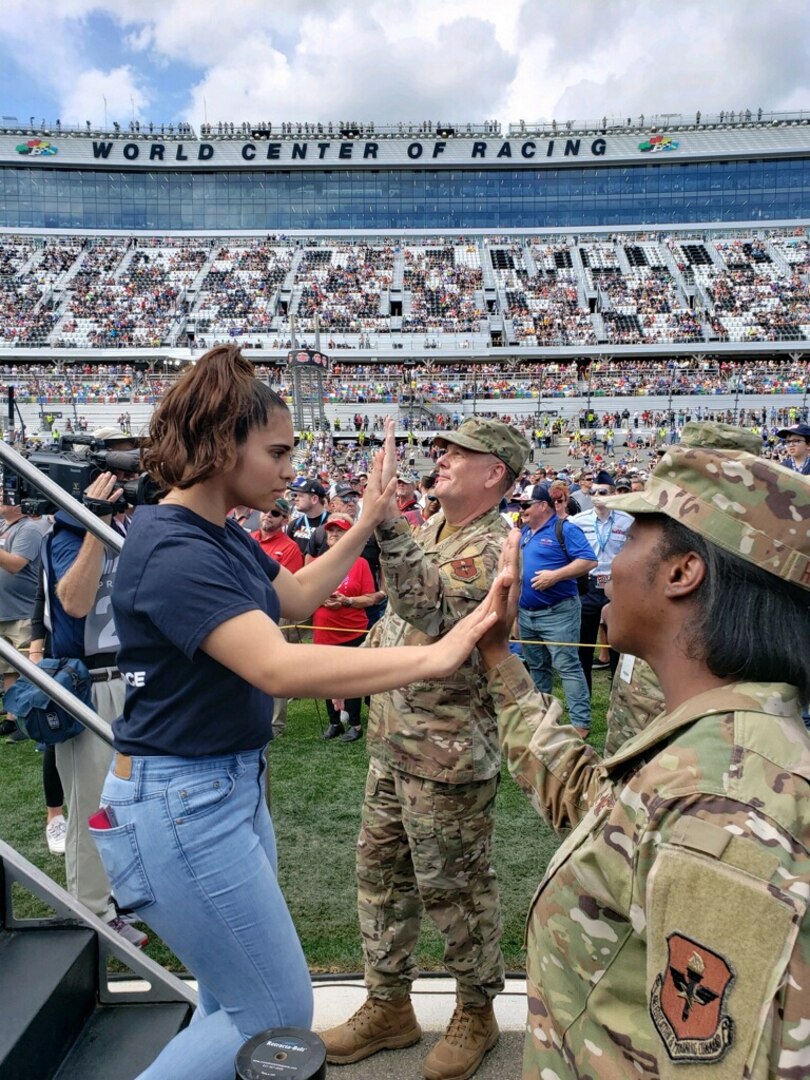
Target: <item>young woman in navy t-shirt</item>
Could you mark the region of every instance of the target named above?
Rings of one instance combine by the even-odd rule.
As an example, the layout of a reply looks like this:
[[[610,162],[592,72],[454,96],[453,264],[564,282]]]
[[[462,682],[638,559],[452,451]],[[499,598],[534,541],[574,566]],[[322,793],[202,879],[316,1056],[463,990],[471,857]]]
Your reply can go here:
[[[291,462],[293,427],[285,402],[256,378],[236,346],[210,349],[167,394],[152,418],[144,465],[167,494],[159,505],[139,508],[132,521],[118,567],[112,605],[121,646],[117,659],[128,689],[124,713],[113,725],[116,753],[101,797],[112,827],[92,830],[119,905],[132,909],[159,934],[199,981],[200,1001],[194,1024],[174,1038],[142,1076],[146,1080],[232,1080],[237,1049],[251,1036],[271,1026],[310,1026],[312,1010],[311,981],[297,935],[277,881],[275,839],[264,796],[264,747],[271,737],[273,697],[356,697],[447,674],[461,663],[492,619],[474,613],[435,646],[358,651],[287,643],[277,626],[278,617],[303,621],[339,587],[377,523],[390,516],[395,482],[382,487],[383,462],[379,460],[366,490],[362,520],[335,547],[294,576],[274,562],[226,513],[237,503],[264,510],[274,505],[295,475]]]

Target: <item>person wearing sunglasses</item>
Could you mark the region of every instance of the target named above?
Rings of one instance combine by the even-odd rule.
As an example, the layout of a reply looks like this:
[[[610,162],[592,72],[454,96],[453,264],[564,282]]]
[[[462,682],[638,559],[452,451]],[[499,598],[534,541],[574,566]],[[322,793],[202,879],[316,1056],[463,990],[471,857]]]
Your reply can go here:
[[[304,566],[304,557],[297,542],[286,534],[292,508],[288,500],[282,497],[277,499],[273,508],[260,514],[260,528],[250,534],[257,541],[267,555],[294,574]],[[288,698],[277,695],[274,699],[272,725],[273,737],[276,738],[286,733]],[[279,624],[280,628],[291,622],[280,617]],[[289,641],[289,630],[284,636]],[[296,631],[298,635],[300,641],[300,631]]]
[[[294,574],[304,566],[304,557],[297,543],[286,535],[285,529],[289,521],[291,508],[289,502],[283,498],[278,498],[272,508],[260,514],[260,528],[250,534],[268,555]]]

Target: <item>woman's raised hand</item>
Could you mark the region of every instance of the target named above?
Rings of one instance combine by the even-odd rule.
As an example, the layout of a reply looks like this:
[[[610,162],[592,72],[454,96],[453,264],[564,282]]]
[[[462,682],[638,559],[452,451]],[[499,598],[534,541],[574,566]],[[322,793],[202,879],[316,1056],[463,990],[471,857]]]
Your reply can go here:
[[[499,562],[499,571],[488,596],[492,600],[491,609],[495,614],[495,619],[482,635],[478,643],[478,647],[486,667],[490,669],[509,655],[508,642],[517,615],[521,586],[520,558],[520,530],[514,529],[509,534],[502,550]]]
[[[363,499],[363,508],[361,521],[375,526],[381,522],[399,516],[399,511],[396,502],[396,477],[397,467],[395,437],[395,421],[389,417],[385,420],[385,439],[383,449],[375,454]]]

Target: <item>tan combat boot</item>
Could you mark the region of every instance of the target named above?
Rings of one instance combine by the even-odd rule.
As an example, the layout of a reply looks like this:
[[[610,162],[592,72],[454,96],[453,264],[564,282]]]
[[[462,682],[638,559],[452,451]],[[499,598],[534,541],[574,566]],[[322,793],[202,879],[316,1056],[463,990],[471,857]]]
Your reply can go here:
[[[495,1046],[500,1034],[491,1001],[482,1006],[475,1006],[457,1001],[455,1010],[444,1036],[432,1050],[423,1063],[423,1074],[426,1080],[469,1080],[477,1070],[487,1052]]]
[[[360,1061],[383,1049],[399,1049],[414,1045],[421,1037],[421,1029],[418,1023],[409,997],[390,1001],[370,996],[350,1019],[343,1024],[318,1034],[326,1046],[328,1063],[339,1065],[348,1064]]]

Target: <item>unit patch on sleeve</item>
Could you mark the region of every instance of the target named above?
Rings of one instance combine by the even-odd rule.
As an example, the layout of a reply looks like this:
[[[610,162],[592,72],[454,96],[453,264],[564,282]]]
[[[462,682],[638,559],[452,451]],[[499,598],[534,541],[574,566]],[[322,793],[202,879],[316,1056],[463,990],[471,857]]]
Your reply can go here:
[[[483,568],[482,563],[474,558],[470,557],[455,560],[450,563],[452,577],[460,581],[469,582],[473,581],[479,577]]]
[[[728,962],[714,951],[679,933],[672,933],[667,937],[668,957],[665,970],[657,975],[650,994],[650,1015],[671,1059],[676,1062],[710,1063],[720,1061],[731,1046],[734,1035],[734,1022],[725,1010],[726,996],[735,976]]]

